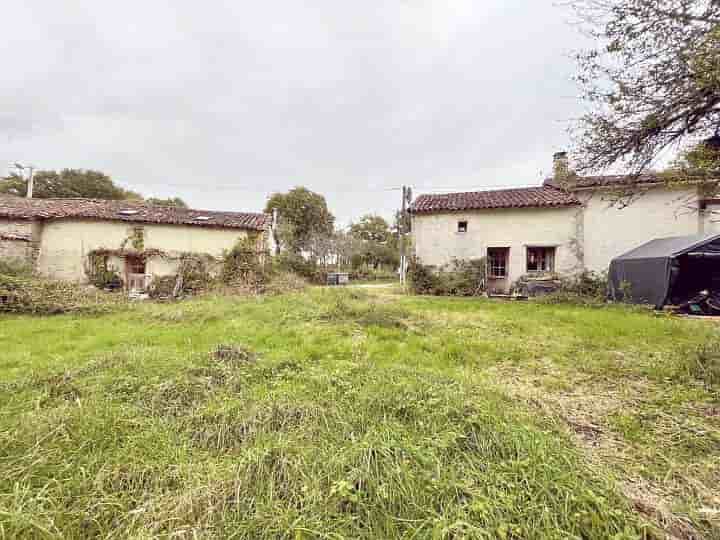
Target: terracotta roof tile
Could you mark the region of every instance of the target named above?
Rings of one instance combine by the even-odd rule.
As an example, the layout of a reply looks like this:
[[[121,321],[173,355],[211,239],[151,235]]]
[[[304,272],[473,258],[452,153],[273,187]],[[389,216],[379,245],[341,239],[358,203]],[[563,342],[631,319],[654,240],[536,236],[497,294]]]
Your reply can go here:
[[[487,209],[514,208],[534,208],[565,207],[579,205],[580,201],[571,193],[549,186],[456,193],[420,195],[413,203],[410,208],[411,213],[427,213]]]
[[[28,234],[8,233],[4,233],[0,232],[0,240],[13,241],[31,242],[31,236]]]
[[[577,189],[597,187],[631,187],[637,185],[662,183],[668,181],[657,175],[648,173],[639,176],[627,175],[609,175],[587,176],[577,176],[572,178],[568,183],[567,189]],[[547,178],[542,185],[554,187],[559,187],[559,184],[552,178]]]
[[[258,213],[224,212],[155,206],[135,201],[114,201],[90,199],[29,199],[13,197],[0,197],[0,217],[11,219],[32,219],[47,220],[69,218],[84,218],[141,223],[171,224],[256,230],[266,230],[270,226],[272,218],[269,214]]]

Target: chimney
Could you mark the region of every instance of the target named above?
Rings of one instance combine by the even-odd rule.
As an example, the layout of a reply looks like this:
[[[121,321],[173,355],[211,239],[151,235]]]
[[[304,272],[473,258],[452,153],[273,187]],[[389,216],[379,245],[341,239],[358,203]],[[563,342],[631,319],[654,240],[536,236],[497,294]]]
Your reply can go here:
[[[556,181],[563,181],[567,179],[569,175],[569,168],[567,152],[563,151],[557,152],[553,155],[553,179]]]

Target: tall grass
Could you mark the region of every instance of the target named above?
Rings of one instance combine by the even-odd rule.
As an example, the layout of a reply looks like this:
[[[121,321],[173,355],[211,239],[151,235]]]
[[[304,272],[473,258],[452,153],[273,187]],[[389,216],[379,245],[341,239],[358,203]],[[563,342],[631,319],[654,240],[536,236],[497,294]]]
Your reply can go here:
[[[569,369],[583,353],[588,374],[613,372],[661,378],[675,369],[670,352],[698,337],[698,332],[638,313],[553,306],[504,305],[456,300],[391,298],[358,291],[318,291],[271,298],[234,299],[217,297],[170,305],[140,305],[112,315],[50,318],[0,317],[0,337],[4,344],[0,398],[0,538],[575,538],[636,538],[653,534],[605,469],[592,467],[559,422],[504,392],[502,382],[483,375],[490,367],[527,362],[528,369],[543,357],[554,356],[559,369]],[[660,361],[618,366],[608,346],[632,352],[652,349]],[[589,329],[600,322],[625,329],[612,338],[608,329]]]

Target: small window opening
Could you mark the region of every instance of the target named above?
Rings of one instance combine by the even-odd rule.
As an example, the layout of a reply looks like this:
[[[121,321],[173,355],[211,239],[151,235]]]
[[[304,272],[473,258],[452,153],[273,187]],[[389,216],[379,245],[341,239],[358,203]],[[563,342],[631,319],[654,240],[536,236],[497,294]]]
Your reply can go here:
[[[555,247],[527,247],[527,272],[553,272],[555,267]]]
[[[458,233],[466,233],[468,229],[468,222],[466,221],[458,221],[457,230]]]
[[[126,257],[126,268],[128,274],[145,274],[146,270],[146,266],[145,259],[141,257]]]
[[[487,274],[489,278],[503,278],[507,277],[508,258],[509,248],[487,248]]]

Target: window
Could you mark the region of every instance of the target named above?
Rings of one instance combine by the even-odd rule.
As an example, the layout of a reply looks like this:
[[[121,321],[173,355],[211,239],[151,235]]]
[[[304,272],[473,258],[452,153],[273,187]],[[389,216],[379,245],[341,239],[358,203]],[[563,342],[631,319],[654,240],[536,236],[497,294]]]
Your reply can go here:
[[[145,260],[140,257],[132,257],[128,256],[130,257],[126,257],[126,270],[128,274],[145,274],[146,270]]]
[[[468,222],[466,221],[458,221],[457,230],[458,233],[466,233],[468,229]]]
[[[489,278],[503,278],[507,277],[507,267],[509,248],[487,248],[487,274]]]
[[[555,247],[527,247],[527,272],[554,272]]]

